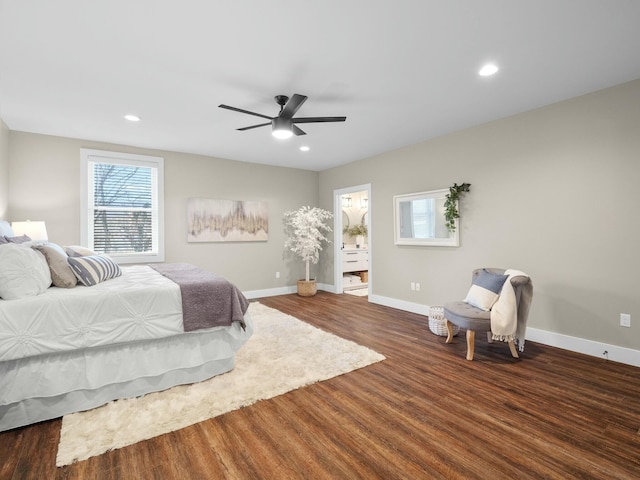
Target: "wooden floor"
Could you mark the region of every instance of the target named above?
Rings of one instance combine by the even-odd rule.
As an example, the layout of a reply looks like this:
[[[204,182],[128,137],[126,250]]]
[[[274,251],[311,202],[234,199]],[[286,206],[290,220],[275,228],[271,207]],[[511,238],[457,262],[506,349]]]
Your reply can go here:
[[[520,359],[513,359],[506,344],[489,344],[478,337],[474,361],[466,361],[464,334],[458,335],[451,346],[430,332],[425,317],[367,303],[367,298],[320,293],[313,299],[290,295],[260,299],[262,303],[291,314],[321,328],[385,354],[386,361],[220,416],[185,429],[62,468],[55,468],[60,419],[0,434],[0,479],[379,479],[498,479],[640,478],[640,369],[529,342]]]

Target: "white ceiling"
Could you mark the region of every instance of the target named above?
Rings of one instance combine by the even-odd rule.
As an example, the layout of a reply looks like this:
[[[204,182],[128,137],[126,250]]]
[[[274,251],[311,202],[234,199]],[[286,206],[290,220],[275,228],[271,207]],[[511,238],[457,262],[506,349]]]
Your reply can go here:
[[[640,0],[625,0],[225,0],[0,0],[0,115],[10,129],[313,170],[322,170],[617,84],[640,78]],[[286,140],[273,139],[269,126],[239,133],[236,128],[262,123],[262,119],[218,108],[221,103],[273,116],[279,111],[273,96],[297,93],[310,97],[296,116],[348,116],[345,123],[301,124],[307,135]],[[494,77],[480,78],[476,71],[489,60],[501,68]],[[128,112],[138,114],[143,120],[135,124],[122,119]],[[300,145],[309,145],[310,151],[300,152]]]

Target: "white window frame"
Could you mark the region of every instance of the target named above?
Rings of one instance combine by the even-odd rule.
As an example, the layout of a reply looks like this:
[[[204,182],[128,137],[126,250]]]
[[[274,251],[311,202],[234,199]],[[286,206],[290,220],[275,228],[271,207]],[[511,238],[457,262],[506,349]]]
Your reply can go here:
[[[152,222],[155,226],[153,234],[153,251],[145,253],[117,254],[109,254],[109,256],[119,263],[145,263],[164,262],[164,159],[161,157],[88,149],[80,149],[81,165],[81,244],[93,250],[93,206],[89,186],[91,182],[92,171],[89,167],[89,163],[93,162],[144,167],[155,169],[156,174],[156,183],[152,199],[155,207]]]

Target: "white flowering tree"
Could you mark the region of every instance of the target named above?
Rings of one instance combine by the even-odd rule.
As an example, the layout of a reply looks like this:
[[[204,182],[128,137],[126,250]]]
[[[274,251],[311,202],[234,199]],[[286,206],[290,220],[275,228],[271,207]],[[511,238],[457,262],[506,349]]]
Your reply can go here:
[[[322,249],[322,242],[330,243],[330,239],[324,234],[333,231],[325,222],[333,217],[331,213],[318,207],[302,206],[298,210],[285,212],[283,221],[285,226],[285,232],[288,238],[285,242],[285,248],[292,252],[306,262],[306,266],[305,281],[310,282],[310,262],[317,264],[319,259],[319,253]]]

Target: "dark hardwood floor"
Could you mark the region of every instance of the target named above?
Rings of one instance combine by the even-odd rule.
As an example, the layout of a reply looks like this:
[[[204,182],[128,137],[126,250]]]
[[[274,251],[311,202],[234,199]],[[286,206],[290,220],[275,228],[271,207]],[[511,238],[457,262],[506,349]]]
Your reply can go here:
[[[520,359],[513,359],[506,344],[489,344],[478,337],[473,362],[465,360],[466,348],[463,331],[450,346],[429,331],[426,317],[368,303],[366,298],[320,293],[311,299],[290,295],[260,299],[263,304],[279,309],[330,332],[369,347],[385,355],[387,360],[339,377],[333,378],[165,435],[62,468],[54,467],[61,420],[54,420],[0,434],[0,480],[9,479],[405,479],[588,478],[609,479],[640,479],[640,372],[637,368],[529,342]]]

